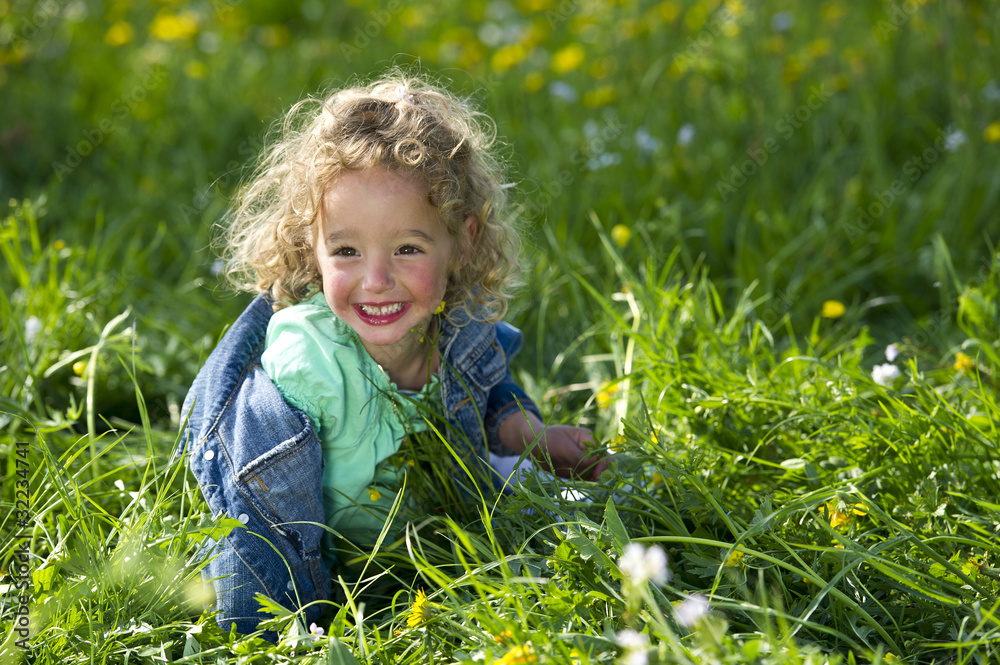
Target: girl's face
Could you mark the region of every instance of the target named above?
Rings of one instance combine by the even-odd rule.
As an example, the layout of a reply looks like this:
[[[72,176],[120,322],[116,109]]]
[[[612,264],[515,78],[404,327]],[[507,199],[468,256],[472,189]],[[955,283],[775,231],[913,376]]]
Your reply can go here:
[[[450,271],[465,259],[459,245],[449,233],[428,197],[428,187],[419,180],[375,168],[363,171],[344,171],[326,191],[321,211],[316,253],[326,300],[336,316],[352,328],[373,358],[387,369],[415,359],[412,354],[427,353],[419,341],[421,331],[427,331],[433,314],[443,299]],[[471,218],[465,221],[470,240],[475,231],[475,220]],[[472,242],[462,242],[464,248]]]

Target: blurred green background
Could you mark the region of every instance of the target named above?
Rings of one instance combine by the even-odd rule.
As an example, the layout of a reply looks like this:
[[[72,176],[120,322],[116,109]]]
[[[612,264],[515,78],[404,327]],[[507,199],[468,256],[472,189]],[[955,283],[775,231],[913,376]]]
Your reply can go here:
[[[845,2],[569,0],[274,2],[225,0],[178,2],[11,1],[0,3],[0,192],[9,206],[0,241],[8,268],[2,273],[5,405],[10,409],[56,423],[86,398],[85,360],[103,364],[91,396],[106,417],[138,418],[131,382],[113,353],[80,354],[98,342],[106,324],[127,308],[135,318],[136,365],[154,421],[171,430],[187,385],[222,331],[248,301],[221,285],[211,243],[213,227],[272,124],[298,99],[395,66],[414,66],[446,82],[495,118],[525,221],[527,287],[508,318],[529,333],[521,368],[540,392],[589,381],[576,406],[593,397],[606,377],[587,376],[577,356],[602,345],[584,337],[601,315],[580,281],[611,297],[624,286],[601,240],[603,234],[628,266],[654,273],[674,251],[688,274],[704,268],[729,306],[751,285],[765,324],[803,330],[829,298],[839,301],[881,341],[922,331],[918,344],[946,347],[953,341],[935,313],[955,300],[955,285],[987,271],[998,227],[1000,124],[996,3],[969,1]],[[120,325],[106,334],[129,348]]]

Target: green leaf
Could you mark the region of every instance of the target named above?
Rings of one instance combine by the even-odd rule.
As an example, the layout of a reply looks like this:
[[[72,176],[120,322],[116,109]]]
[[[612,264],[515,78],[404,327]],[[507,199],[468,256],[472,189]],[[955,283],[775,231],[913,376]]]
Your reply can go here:
[[[327,653],[327,661],[328,665],[360,665],[359,662],[347,646],[336,638],[331,636]]]
[[[613,498],[609,498],[606,504],[605,521],[616,546],[620,551],[631,541],[623,523],[614,505]]]

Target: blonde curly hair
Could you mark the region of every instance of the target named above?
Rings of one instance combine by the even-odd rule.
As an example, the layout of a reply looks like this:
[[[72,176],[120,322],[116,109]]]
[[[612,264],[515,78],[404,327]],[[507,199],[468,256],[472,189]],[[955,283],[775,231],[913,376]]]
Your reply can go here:
[[[495,152],[496,131],[491,119],[441,87],[419,77],[396,70],[377,80],[337,90],[323,98],[311,97],[295,104],[275,129],[256,170],[239,191],[216,243],[226,263],[226,276],[237,289],[270,293],[276,311],[305,299],[321,288],[322,281],[313,247],[324,193],[344,170],[358,171],[379,167],[395,173],[420,176],[429,186],[429,198],[452,237],[461,240],[466,218],[475,217],[478,222],[469,260],[450,276],[445,296],[449,319],[460,322],[459,311],[480,321],[495,322],[504,316],[518,273],[519,238],[503,184],[502,166]]]

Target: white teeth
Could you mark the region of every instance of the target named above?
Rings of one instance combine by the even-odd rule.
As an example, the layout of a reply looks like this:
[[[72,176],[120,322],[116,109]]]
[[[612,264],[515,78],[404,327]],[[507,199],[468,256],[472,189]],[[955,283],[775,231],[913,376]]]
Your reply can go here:
[[[395,303],[390,305],[380,306],[375,306],[361,305],[361,308],[364,313],[370,315],[383,316],[395,313],[401,310],[403,307],[403,303]]]

